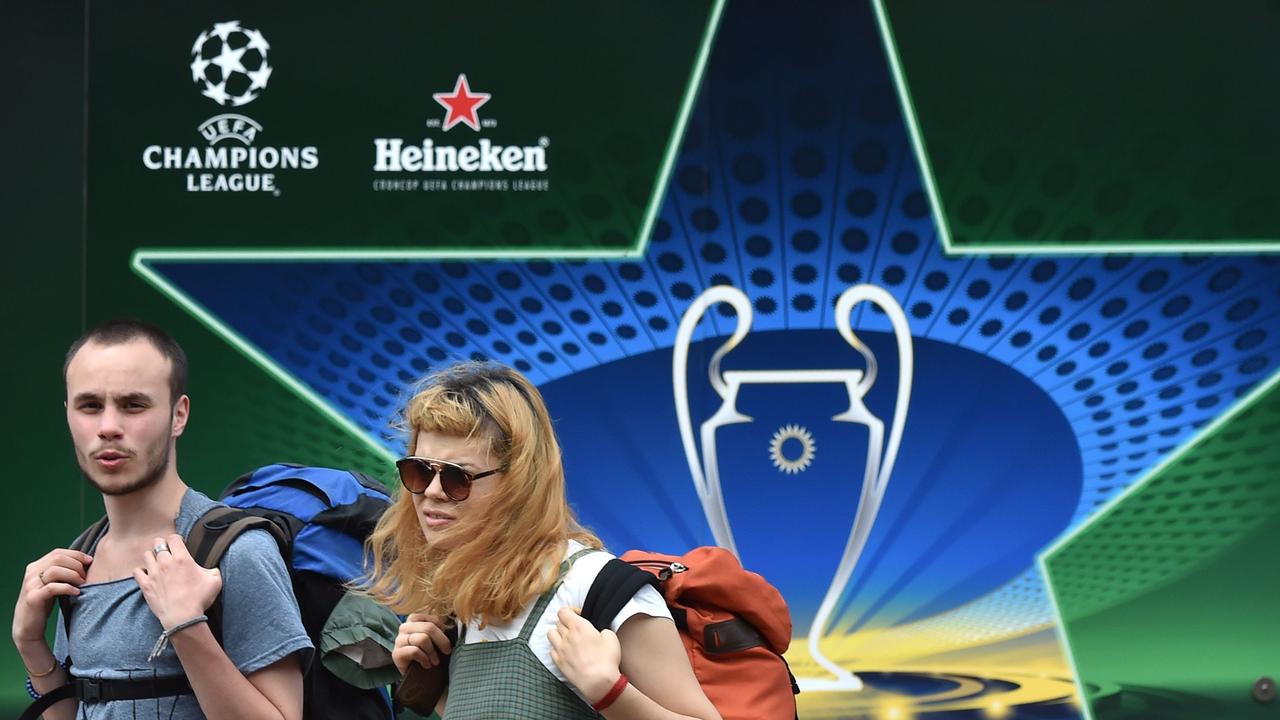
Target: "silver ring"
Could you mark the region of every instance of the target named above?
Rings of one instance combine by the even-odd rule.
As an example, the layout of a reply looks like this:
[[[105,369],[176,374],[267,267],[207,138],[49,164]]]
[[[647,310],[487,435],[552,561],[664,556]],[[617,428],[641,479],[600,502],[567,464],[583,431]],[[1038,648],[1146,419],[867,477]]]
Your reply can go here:
[[[159,553],[164,552],[171,552],[169,546],[165,543],[160,543],[155,545],[152,549],[154,555],[158,557]]]

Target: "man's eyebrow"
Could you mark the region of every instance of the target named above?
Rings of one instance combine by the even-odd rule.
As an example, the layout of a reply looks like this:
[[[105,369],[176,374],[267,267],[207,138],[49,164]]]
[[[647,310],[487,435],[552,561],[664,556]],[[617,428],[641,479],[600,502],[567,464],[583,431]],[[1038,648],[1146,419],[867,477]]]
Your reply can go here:
[[[151,397],[147,394],[142,392],[131,392],[115,396],[115,402],[125,404],[133,402],[138,402],[150,404],[152,401]]]
[[[93,401],[95,400],[100,401],[102,397],[100,393],[92,392],[81,392],[74,396],[73,403],[77,403],[88,401]]]

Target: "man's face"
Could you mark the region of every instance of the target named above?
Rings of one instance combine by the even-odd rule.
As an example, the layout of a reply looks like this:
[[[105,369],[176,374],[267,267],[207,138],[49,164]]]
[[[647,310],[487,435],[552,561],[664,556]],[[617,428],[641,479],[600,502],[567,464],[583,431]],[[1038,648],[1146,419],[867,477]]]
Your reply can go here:
[[[186,426],[189,402],[185,395],[172,404],[169,386],[171,363],[147,340],[139,339],[115,345],[86,344],[76,353],[67,369],[67,389],[66,412],[77,461],[86,479],[105,495],[123,495],[148,487],[161,479],[169,468],[173,443]]]

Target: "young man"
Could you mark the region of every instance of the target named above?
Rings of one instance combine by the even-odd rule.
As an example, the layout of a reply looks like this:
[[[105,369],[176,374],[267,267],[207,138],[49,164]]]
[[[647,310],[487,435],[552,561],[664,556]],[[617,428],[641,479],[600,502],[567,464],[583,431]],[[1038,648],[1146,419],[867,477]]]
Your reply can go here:
[[[44,714],[45,719],[96,718],[262,718],[296,720],[302,717],[303,691],[302,668],[312,648],[302,624],[285,565],[273,538],[261,530],[247,532],[234,541],[218,569],[205,570],[193,561],[183,539],[197,518],[215,503],[186,485],[178,474],[175,447],[189,420],[190,400],[185,394],[186,356],[176,342],[160,329],[134,320],[109,321],[85,334],[70,347],[64,367],[67,418],[78,463],[87,481],[103,494],[109,526],[98,543],[84,553],[57,548],[27,566],[14,614],[13,639],[30,676],[33,695],[48,693],[71,681],[79,685],[78,699],[59,702]],[[63,596],[71,607],[69,638],[60,616],[54,649],[49,648],[44,633],[52,607]],[[222,601],[221,645],[206,622],[205,612],[220,593]],[[158,687],[164,694],[140,699],[112,699],[154,693]]]

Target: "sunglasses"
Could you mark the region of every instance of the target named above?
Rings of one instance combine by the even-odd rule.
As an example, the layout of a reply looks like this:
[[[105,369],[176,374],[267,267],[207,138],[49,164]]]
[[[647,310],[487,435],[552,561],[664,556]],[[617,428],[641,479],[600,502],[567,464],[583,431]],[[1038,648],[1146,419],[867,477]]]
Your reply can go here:
[[[429,458],[407,456],[397,461],[396,466],[402,483],[406,490],[413,494],[423,494],[438,474],[442,488],[447,497],[454,501],[462,501],[468,499],[473,481],[504,471],[502,467],[478,473],[471,473],[455,463]]]

